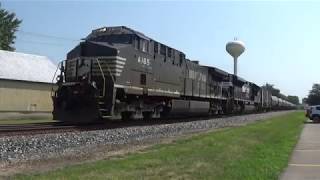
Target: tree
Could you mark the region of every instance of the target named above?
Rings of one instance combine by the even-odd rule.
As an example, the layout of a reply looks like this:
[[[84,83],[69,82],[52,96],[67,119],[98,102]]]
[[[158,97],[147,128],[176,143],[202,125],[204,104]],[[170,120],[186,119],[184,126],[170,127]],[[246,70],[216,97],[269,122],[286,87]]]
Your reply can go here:
[[[289,95],[287,98],[289,102],[290,102],[297,105],[299,104],[299,97],[297,96],[293,96]]]
[[[280,95],[276,96],[284,100],[288,101],[288,97],[285,95],[281,93],[278,94]]]
[[[299,100],[298,96],[287,96],[281,93],[280,90],[280,89],[275,88],[274,85],[266,83],[267,84],[263,87],[265,87],[270,91],[271,91],[272,96],[275,96],[282,99],[298,105],[299,104]]]
[[[278,97],[283,98],[284,95],[281,94],[279,89],[274,88],[274,85],[266,83],[265,87],[269,90],[271,91],[272,96],[274,96]]]
[[[307,102],[307,98],[306,97],[302,99],[302,104],[306,104]]]
[[[309,94],[306,100],[307,104],[312,105],[316,105],[320,104],[320,84],[313,84],[312,89],[313,90],[310,90]]]
[[[1,7],[1,2],[0,5],[0,49],[4,50],[13,51],[16,49],[12,46],[16,37],[15,34],[18,29],[18,28],[22,21],[16,18],[16,17],[15,13],[11,13],[8,11],[2,8]]]

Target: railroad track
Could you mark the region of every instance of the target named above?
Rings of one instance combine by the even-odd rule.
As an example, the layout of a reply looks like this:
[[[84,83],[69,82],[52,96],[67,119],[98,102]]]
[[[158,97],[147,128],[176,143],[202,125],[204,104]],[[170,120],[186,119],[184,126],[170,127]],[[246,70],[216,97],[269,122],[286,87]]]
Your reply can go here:
[[[64,125],[60,123],[35,123],[31,124],[27,124],[11,125],[0,125],[0,136],[7,136],[20,135],[39,134],[43,133],[60,132],[64,131],[71,130],[74,128],[76,128],[76,126],[72,125]]]
[[[188,122],[202,120],[206,120],[218,118],[223,118],[235,116],[239,116],[251,114],[261,114],[259,113],[246,113],[244,114],[222,115],[211,117],[206,116],[196,117],[181,117],[158,119],[152,119],[148,120],[136,119],[124,121],[108,121],[95,123],[81,124],[76,125],[74,124],[68,124],[60,122],[40,123],[25,124],[13,125],[0,125],[0,137],[6,136],[27,135],[37,134],[56,133],[75,131],[88,131],[95,130],[112,129],[129,127],[140,126],[145,126],[165,124],[170,124],[182,122]]]

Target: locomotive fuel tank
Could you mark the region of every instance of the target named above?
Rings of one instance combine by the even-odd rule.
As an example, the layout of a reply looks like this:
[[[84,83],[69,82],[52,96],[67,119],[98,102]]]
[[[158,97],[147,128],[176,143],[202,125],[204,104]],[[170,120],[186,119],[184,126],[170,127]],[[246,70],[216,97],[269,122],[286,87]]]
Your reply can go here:
[[[184,100],[179,100],[173,99],[172,102],[171,114],[185,114],[186,112],[194,114],[208,114],[210,109],[210,103],[205,101]]]

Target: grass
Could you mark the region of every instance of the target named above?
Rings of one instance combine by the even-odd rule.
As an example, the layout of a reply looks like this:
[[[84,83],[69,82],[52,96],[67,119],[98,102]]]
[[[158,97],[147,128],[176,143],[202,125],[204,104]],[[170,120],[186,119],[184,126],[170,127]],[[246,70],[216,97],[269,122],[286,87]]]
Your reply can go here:
[[[52,122],[56,122],[56,121],[52,119],[52,117],[51,113],[30,113],[12,112],[8,112],[10,113],[5,112],[1,112],[0,115],[1,119],[0,120],[0,126],[3,125],[11,125],[24,124],[41,123]]]
[[[119,179],[222,179],[277,179],[281,172],[287,165],[289,157],[302,129],[304,118],[303,113],[299,112],[295,112],[289,114],[241,127],[233,128],[227,128],[216,131],[193,136],[191,138],[178,140],[174,143],[170,144],[162,144],[156,145],[141,152],[128,155],[107,160],[102,160],[90,163],[65,167],[61,169],[40,174],[21,174],[13,177],[17,179]]]

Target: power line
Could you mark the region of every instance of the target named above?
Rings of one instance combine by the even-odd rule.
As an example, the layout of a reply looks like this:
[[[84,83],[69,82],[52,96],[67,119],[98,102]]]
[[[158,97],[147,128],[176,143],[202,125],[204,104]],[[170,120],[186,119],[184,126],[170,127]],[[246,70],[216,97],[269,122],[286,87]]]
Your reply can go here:
[[[44,34],[40,33],[30,32],[21,30],[17,31],[20,32],[20,33],[32,36],[41,37],[55,39],[63,40],[68,41],[78,42],[82,40],[80,39],[74,39],[70,38],[62,37],[51,35]]]
[[[59,43],[55,43],[45,42],[37,41],[23,40],[19,39],[21,40],[17,40],[16,43],[19,42],[20,43],[35,44],[47,45],[54,46],[63,46],[64,44]]]

